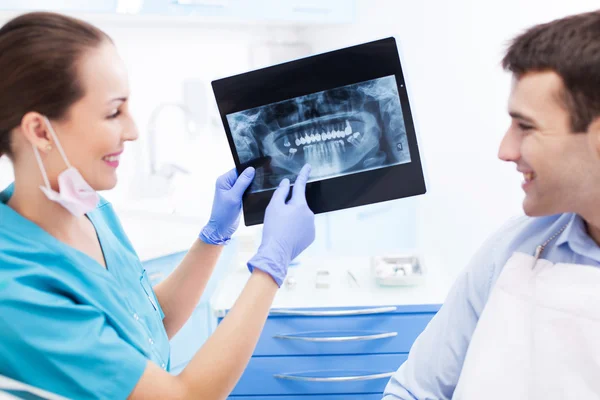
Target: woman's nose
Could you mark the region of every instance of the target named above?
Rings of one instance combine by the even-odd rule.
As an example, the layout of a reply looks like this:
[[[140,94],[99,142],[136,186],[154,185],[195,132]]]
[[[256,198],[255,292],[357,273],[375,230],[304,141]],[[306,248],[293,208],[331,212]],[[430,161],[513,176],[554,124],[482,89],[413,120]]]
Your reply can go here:
[[[123,133],[123,141],[133,141],[137,140],[139,136],[139,132],[137,126],[133,120],[132,119],[126,128]]]

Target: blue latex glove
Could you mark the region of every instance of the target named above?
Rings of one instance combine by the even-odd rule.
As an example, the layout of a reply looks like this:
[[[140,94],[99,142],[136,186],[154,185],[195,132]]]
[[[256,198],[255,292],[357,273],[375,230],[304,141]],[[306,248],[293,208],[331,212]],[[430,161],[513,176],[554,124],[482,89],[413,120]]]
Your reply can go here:
[[[248,267],[251,272],[257,268],[269,274],[280,288],[285,278],[290,262],[312,243],[315,238],[315,229],[314,214],[307,205],[305,194],[305,189],[310,171],[310,165],[306,164],[300,172],[293,187],[292,197],[287,204],[286,199],[289,193],[290,183],[288,179],[283,179],[275,192],[266,210],[261,244],[256,254],[248,263]]]
[[[233,234],[238,228],[240,220],[240,213],[242,205],[242,196],[252,181],[255,175],[255,168],[249,167],[237,178],[237,172],[235,168],[218,178],[216,182],[216,186],[211,215],[208,223],[202,230],[199,236],[201,240],[208,244],[217,245],[225,244],[229,242]]]

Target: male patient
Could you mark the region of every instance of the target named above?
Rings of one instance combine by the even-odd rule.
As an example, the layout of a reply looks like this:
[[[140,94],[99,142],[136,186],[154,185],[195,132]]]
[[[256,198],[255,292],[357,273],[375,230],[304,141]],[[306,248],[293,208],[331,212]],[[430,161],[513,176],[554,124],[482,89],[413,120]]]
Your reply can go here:
[[[384,400],[405,399],[517,400],[522,399],[600,399],[600,229],[600,162],[598,156],[600,145],[600,11],[569,17],[533,27],[519,36],[511,44],[501,64],[515,76],[507,108],[512,121],[500,145],[499,159],[515,163],[517,171],[523,175],[524,211],[527,216],[510,223],[488,240],[456,282],[443,306],[414,344],[407,360],[392,377],[384,392]]]

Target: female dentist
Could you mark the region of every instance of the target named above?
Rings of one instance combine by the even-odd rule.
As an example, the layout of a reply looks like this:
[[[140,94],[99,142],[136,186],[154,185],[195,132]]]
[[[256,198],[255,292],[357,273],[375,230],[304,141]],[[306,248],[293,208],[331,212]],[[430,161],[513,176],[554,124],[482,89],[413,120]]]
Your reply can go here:
[[[114,188],[117,182],[116,168],[125,143],[139,136],[128,109],[129,88],[125,67],[108,35],[84,22],[55,13],[28,13],[12,20],[0,28],[0,154],[8,155],[14,166],[15,182],[0,194],[0,374],[71,398],[140,399],[223,399],[230,393],[249,361],[277,290],[286,275],[288,263],[314,241],[314,215],[307,206],[304,191],[311,167],[305,166],[297,178],[291,200],[285,203],[291,182],[283,179],[267,208],[262,241],[256,255],[247,263],[252,275],[231,312],[178,377],[169,374],[169,341],[188,319],[199,300],[221,252],[239,224],[242,195],[255,175],[250,168],[237,177],[235,170],[218,178],[211,218],[177,269],[153,290],[138,257],[127,238],[111,205],[97,195],[96,191]]]

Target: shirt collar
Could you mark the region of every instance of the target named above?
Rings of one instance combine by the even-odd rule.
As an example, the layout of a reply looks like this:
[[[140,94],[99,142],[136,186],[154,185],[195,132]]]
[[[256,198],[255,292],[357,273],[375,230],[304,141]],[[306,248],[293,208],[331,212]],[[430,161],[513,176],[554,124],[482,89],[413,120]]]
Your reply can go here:
[[[557,238],[556,245],[560,246],[566,243],[573,252],[583,256],[600,262],[600,248],[596,242],[589,236],[585,222],[578,214],[572,214],[566,228]]]
[[[14,190],[14,182],[13,182],[7,186],[4,190],[0,191],[0,206],[5,205],[10,199],[13,194]],[[100,195],[100,199],[98,203],[96,208],[100,208],[108,203],[108,201],[101,196]]]
[[[0,203],[7,203],[14,191],[14,182],[13,182],[3,190],[0,193]]]

